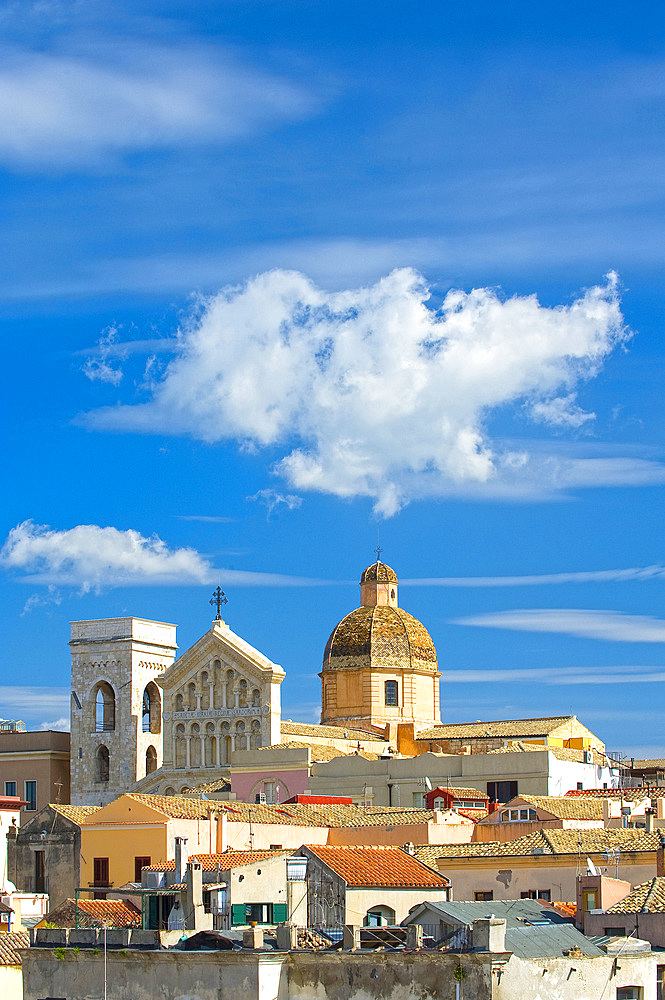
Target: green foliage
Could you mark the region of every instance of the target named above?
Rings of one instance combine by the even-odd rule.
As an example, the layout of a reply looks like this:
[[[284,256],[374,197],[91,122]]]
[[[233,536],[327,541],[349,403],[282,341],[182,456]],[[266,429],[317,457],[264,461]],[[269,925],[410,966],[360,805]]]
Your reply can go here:
[[[91,952],[94,955],[99,955],[101,952],[102,951],[98,948],[96,947],[92,949]]]
[[[54,955],[57,960],[63,961],[65,957],[66,951],[65,947],[58,947],[54,949]]]
[[[459,962],[454,971],[454,977],[457,982],[461,983],[467,975],[466,971]]]

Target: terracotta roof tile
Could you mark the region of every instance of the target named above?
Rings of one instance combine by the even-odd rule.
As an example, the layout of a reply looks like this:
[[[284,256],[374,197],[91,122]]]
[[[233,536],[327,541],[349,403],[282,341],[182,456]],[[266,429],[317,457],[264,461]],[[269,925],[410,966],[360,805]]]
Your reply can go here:
[[[402,849],[390,847],[337,847],[307,846],[308,850],[346,881],[349,886],[368,886],[406,888],[442,888],[447,884],[446,880]]]
[[[311,762],[327,762],[341,756],[359,756],[369,760],[379,759],[380,754],[367,751],[363,749],[350,751],[343,751],[330,744],[318,744],[292,740],[259,748],[253,752],[276,751],[282,751],[287,748],[304,749],[311,749]]]
[[[186,798],[196,797],[203,794],[221,791],[230,791],[231,787],[231,783],[229,779],[225,778],[221,778],[208,782],[190,788],[188,792],[182,794]]]
[[[66,818],[79,825],[87,818],[99,811],[101,807],[97,806],[75,806],[68,804],[50,803],[50,808],[57,812]]]
[[[78,902],[78,925],[82,928],[92,928],[105,926],[116,928],[141,926],[141,912],[129,900],[113,899],[92,899],[80,898]],[[48,913],[46,920],[58,927],[76,927],[76,901],[72,899],[67,899],[56,908]]]
[[[284,849],[277,850],[235,851],[226,851],[222,853],[210,854],[197,854],[190,856],[188,860],[201,862],[203,871],[213,871],[219,868],[225,871],[235,867],[251,864],[258,861],[292,853],[292,850]],[[141,870],[152,872],[175,871],[175,860],[170,860],[148,866]]]
[[[457,799],[472,800],[479,800],[486,801],[488,798],[488,794],[474,788],[452,787],[447,787],[444,789]]]
[[[525,795],[519,795],[519,800],[527,803],[539,810],[547,811],[558,818],[565,819],[603,820],[603,810],[602,799],[598,797],[585,797],[581,798]]]
[[[637,886],[622,900],[610,907],[606,912],[615,913],[665,912],[665,877],[655,877]]]
[[[629,788],[587,789],[583,790],[577,789],[568,790],[565,794],[565,798],[608,798],[618,800],[622,798],[627,801],[637,801],[654,796],[654,789],[649,787],[635,788]],[[665,788],[659,791],[665,795]]]
[[[522,736],[545,737],[568,722],[575,723],[577,727],[582,728],[575,715],[566,717],[547,717],[535,719],[508,720],[438,725],[430,729],[421,731],[417,735],[417,740],[429,740],[459,738],[473,738]]]
[[[620,829],[581,829],[569,830],[549,829],[538,831],[506,843],[495,842],[441,845],[436,849],[438,858],[526,856],[534,854],[575,855],[603,854],[608,850],[618,847],[623,854],[637,852],[655,852],[660,845],[660,835],[656,833],[646,833],[642,830]]]
[[[18,949],[30,947],[30,937],[28,932],[18,931],[19,932],[4,933],[0,934],[0,966],[21,966],[22,962],[20,953]]]
[[[381,736],[376,733],[356,728],[331,726],[314,724],[297,723],[290,720],[281,720],[281,736],[304,736],[317,737],[323,739],[330,739],[373,740],[381,743],[386,742]]]

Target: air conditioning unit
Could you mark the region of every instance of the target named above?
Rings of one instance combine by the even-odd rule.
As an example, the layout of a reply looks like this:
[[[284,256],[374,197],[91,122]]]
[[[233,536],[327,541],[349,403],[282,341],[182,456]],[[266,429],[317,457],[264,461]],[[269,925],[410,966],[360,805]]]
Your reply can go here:
[[[589,764],[593,764],[593,751],[587,749],[584,753],[584,763]]]
[[[262,804],[266,804],[266,796],[264,792],[260,792],[262,793],[256,793],[255,798],[255,803]]]

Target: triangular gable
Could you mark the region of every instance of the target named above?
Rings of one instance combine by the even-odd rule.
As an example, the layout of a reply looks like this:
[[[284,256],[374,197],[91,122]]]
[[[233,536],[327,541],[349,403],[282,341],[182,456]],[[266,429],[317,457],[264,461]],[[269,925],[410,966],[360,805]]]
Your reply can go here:
[[[101,824],[117,824],[142,822],[153,823],[163,823],[171,818],[167,813],[154,806],[150,806],[130,793],[125,793],[83,821],[83,825],[89,826]]]
[[[156,681],[162,688],[173,689],[187,680],[188,674],[201,668],[202,662],[211,659],[219,659],[236,669],[264,682],[269,679],[280,683],[286,675],[282,667],[274,663],[226,626],[217,624],[179,657]]]

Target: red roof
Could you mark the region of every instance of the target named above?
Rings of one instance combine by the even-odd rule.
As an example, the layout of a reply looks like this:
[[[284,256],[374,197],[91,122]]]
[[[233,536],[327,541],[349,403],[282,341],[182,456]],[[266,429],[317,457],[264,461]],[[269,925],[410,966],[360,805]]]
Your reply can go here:
[[[239,866],[245,865],[290,852],[282,849],[264,850],[240,851],[226,851],[222,853],[210,854],[196,854],[189,857],[188,861],[200,862],[204,871],[213,871],[219,868],[224,871]],[[144,871],[157,871],[162,872],[175,870],[175,860],[153,864],[142,869]],[[186,864],[183,863],[183,871]]]
[[[333,847],[308,845],[307,850],[317,857],[351,886],[368,886],[406,888],[443,888],[448,884],[446,880],[402,849],[393,847]]]

